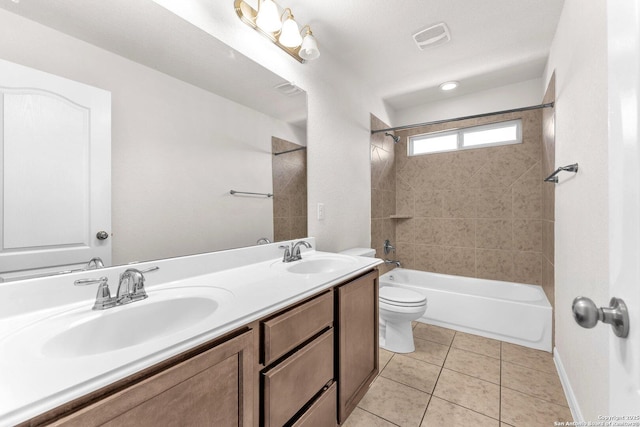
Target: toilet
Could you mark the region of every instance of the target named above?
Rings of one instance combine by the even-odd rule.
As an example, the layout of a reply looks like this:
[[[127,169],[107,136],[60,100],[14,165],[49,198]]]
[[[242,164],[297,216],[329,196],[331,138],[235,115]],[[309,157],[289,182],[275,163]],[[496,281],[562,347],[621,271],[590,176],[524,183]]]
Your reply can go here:
[[[417,292],[408,289],[392,286],[384,286],[379,289],[379,331],[380,347],[396,353],[409,353],[415,351],[415,347],[411,322],[423,316],[426,311],[427,303],[425,296]],[[375,257],[375,250],[368,248],[353,248],[341,252],[342,254]]]

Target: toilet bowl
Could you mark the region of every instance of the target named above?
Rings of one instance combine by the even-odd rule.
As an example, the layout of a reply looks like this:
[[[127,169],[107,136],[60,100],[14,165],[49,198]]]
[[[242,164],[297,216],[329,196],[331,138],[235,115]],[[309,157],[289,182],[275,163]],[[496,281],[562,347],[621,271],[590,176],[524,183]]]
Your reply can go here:
[[[380,342],[380,346],[387,350],[398,353],[409,353],[415,351],[415,347],[411,322],[423,316],[427,307],[426,297],[414,291],[402,288],[390,286],[384,286],[379,289]]]
[[[427,304],[426,297],[412,290],[391,286],[384,286],[379,289],[379,333],[380,347],[396,353],[409,353],[415,351],[412,326],[411,322],[423,316],[426,310]],[[344,254],[375,257],[375,250],[368,248],[353,248],[340,252]]]

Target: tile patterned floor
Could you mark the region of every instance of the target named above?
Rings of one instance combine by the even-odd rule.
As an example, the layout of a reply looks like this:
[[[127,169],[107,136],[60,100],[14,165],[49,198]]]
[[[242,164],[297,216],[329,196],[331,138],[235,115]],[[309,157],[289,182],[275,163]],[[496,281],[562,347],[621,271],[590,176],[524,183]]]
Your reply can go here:
[[[350,427],[379,427],[397,426],[418,427],[465,426],[518,427],[553,426],[555,421],[572,421],[571,414],[560,383],[551,354],[503,342],[416,322],[414,329],[416,351],[409,354],[398,354],[380,349],[380,373],[363,399],[343,426]]]

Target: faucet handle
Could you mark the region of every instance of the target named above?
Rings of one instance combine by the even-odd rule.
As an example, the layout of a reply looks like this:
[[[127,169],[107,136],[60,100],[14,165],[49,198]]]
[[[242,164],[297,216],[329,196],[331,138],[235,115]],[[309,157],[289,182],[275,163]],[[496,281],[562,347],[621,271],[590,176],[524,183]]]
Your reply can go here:
[[[101,310],[112,307],[116,305],[116,299],[111,297],[110,290],[108,284],[108,278],[104,276],[97,279],[81,279],[74,281],[74,286],[84,286],[99,283],[93,310]]]

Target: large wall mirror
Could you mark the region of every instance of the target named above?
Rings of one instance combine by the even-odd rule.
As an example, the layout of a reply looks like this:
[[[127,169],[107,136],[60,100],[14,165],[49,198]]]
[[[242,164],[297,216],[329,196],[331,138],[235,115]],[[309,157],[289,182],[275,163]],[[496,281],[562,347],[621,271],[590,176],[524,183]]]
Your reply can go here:
[[[0,0],[0,36],[7,42],[0,45],[0,59],[44,72],[106,91],[111,94],[111,225],[108,231],[113,265],[200,253],[253,245],[263,236],[271,240],[279,236],[283,220],[275,220],[274,211],[280,218],[283,207],[271,197],[255,195],[231,195],[230,190],[269,194],[283,185],[274,176],[274,139],[280,145],[306,146],[306,93],[150,0],[118,0],[106,2],[99,0],[22,1]],[[0,258],[0,275],[9,279],[17,277],[6,273],[16,269],[9,260]],[[42,266],[52,273],[60,269],[45,262]],[[297,210],[306,215],[306,206],[295,206]],[[98,230],[89,230],[87,234],[94,238]],[[295,156],[307,155],[303,148]]]

